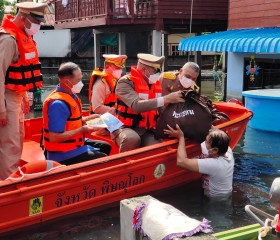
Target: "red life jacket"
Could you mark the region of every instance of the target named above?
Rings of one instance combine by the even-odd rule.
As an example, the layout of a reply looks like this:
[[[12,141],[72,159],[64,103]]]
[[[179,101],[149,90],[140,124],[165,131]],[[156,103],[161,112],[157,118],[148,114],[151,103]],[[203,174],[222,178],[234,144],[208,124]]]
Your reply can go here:
[[[28,36],[11,21],[15,18],[10,15],[6,15],[3,20],[2,25],[0,28],[0,34],[4,34],[3,33],[12,35],[16,39],[18,50],[20,55],[18,61],[18,62],[10,64],[9,68],[7,70],[5,80],[5,87],[8,89],[19,92],[24,92],[30,89],[35,88],[42,88],[42,82],[41,65],[39,61],[38,54],[35,41],[33,40],[31,36]]]
[[[103,82],[108,84],[110,88],[111,92],[111,93],[105,100],[104,105],[111,107],[112,107],[115,105],[116,101],[116,96],[114,92],[115,87],[117,80],[116,78],[111,75],[106,74],[108,73],[103,72],[101,68],[98,68],[93,70],[90,80],[89,85],[88,96],[89,94],[90,109],[91,113],[93,113],[92,104],[91,106],[92,96],[92,92],[93,86],[97,78],[100,77]]]
[[[45,149],[49,151],[61,151],[63,152],[75,149],[79,147],[84,145],[84,134],[79,134],[74,136],[65,141],[61,142],[49,142],[49,131],[48,112],[48,108],[51,103],[56,100],[60,100],[66,103],[69,107],[71,114],[69,118],[67,119],[64,131],[74,130],[78,128],[82,127],[82,107],[80,99],[78,98],[75,100],[72,96],[67,93],[54,91],[50,94],[44,102],[43,107],[43,141]]]
[[[133,127],[138,127],[147,129],[151,129],[155,128],[157,119],[159,114],[157,110],[152,110],[147,112],[137,113],[135,112],[129,107],[117,96],[116,113],[119,120],[123,122],[125,126],[135,128]],[[162,89],[159,81],[149,86],[147,83],[138,72],[135,67],[132,67],[130,75],[125,76],[129,79],[134,82],[134,89],[138,94],[140,100],[146,100],[161,97],[162,93]]]

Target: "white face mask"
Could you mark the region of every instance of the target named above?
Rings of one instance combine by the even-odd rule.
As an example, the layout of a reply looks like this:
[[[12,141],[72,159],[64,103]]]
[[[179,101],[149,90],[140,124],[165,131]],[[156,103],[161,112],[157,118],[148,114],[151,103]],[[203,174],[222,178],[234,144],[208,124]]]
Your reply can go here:
[[[184,76],[180,78],[180,82],[183,87],[187,89],[188,88],[192,87],[195,83],[194,81],[189,78],[188,78]]]
[[[31,24],[30,28],[26,28],[25,26],[25,31],[27,35],[33,35],[39,32],[40,28],[40,24],[38,24],[32,23],[27,17],[27,19],[30,23]]]
[[[121,77],[122,73],[122,69],[117,69],[119,70],[114,70],[112,73],[113,76],[117,79],[119,79]]]
[[[201,143],[201,148],[202,152],[204,155],[208,155],[208,148],[207,150],[206,145],[205,141]]]
[[[148,79],[149,79],[149,84],[153,84],[159,79],[160,75],[160,73],[156,73],[152,75],[150,75]]]
[[[202,154],[206,155],[213,154],[213,152],[211,153],[212,152],[208,152],[214,148],[208,149],[210,150],[207,149],[205,141],[201,143],[201,146]]]
[[[82,82],[83,81],[79,81],[77,84],[73,85],[73,87],[71,89],[73,93],[80,93],[80,92],[84,85]]]

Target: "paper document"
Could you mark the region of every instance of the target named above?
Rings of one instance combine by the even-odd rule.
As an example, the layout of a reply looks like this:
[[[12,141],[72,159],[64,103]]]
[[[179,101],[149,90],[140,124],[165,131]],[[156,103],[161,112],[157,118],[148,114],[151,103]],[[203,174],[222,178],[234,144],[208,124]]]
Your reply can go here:
[[[103,114],[98,118],[93,119],[88,121],[87,122],[88,125],[96,127],[107,128],[109,132],[112,132],[121,127],[123,124],[120,120],[111,114],[107,112],[108,113]]]

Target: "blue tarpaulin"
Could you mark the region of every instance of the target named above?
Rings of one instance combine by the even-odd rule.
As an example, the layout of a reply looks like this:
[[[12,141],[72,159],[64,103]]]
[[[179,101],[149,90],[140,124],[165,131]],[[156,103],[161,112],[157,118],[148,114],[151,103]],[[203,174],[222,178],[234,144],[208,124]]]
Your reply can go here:
[[[179,44],[179,51],[207,51],[230,52],[239,52],[262,53],[280,53],[280,28],[257,28],[245,29],[231,30],[209,34],[188,38],[183,39]]]

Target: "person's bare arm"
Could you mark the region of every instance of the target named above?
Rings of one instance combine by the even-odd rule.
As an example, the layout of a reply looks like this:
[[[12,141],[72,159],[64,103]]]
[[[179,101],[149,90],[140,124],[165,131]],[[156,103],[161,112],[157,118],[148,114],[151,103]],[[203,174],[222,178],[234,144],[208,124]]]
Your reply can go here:
[[[167,125],[168,129],[166,129],[163,131],[171,137],[177,138],[179,140],[177,154],[177,166],[178,166],[185,169],[196,172],[199,172],[198,161],[198,159],[194,159],[188,158],[185,146],[185,140],[184,135],[182,131],[178,125],[176,125],[176,129],[171,128],[169,125]]]
[[[89,134],[100,129],[101,128],[94,127],[87,125],[85,125],[79,128],[74,130],[66,131],[62,133],[49,132],[49,138],[50,142],[60,142],[65,141],[72,138],[73,137],[79,134]]]

